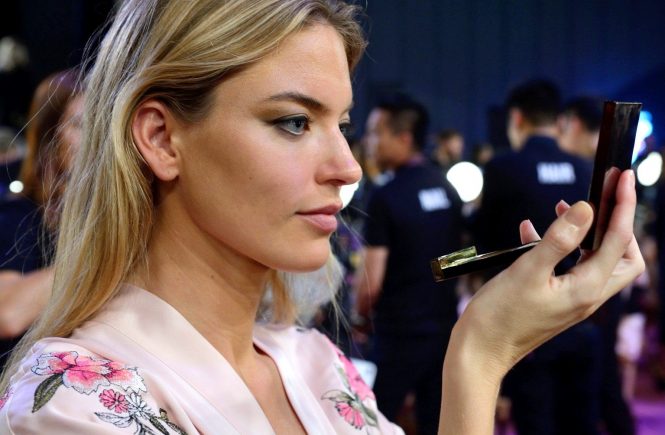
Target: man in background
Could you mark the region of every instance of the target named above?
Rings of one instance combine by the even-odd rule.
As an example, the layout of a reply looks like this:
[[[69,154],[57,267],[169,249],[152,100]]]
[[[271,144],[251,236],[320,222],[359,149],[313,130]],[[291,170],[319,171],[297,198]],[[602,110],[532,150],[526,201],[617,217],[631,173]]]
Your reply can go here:
[[[495,157],[485,166],[485,179],[481,205],[474,223],[474,233],[481,252],[511,248],[520,245],[518,229],[521,221],[529,219],[541,236],[556,216],[554,206],[562,199],[570,204],[586,198],[591,178],[592,166],[590,162],[561,150],[557,141],[559,132],[557,120],[561,106],[561,99],[557,87],[549,81],[538,80],[525,83],[515,88],[506,99],[507,133],[511,146],[511,151]],[[597,328],[587,320],[575,326],[549,341],[526,357],[508,374],[504,383],[504,393],[512,399],[512,416],[519,435],[593,435],[598,433],[599,409],[599,341]],[[557,273],[562,273],[575,264],[577,258],[573,255],[563,261],[557,268]]]
[[[571,100],[566,104],[562,113],[559,118],[560,134],[559,142],[563,150],[569,153],[574,154],[586,159],[593,161],[598,143],[601,122],[603,109],[603,100],[597,97],[585,96],[581,96]]]
[[[600,403],[600,415],[608,435],[635,435],[635,423],[631,412],[623,395],[619,364],[616,351],[617,331],[621,317],[624,312],[623,292],[612,297],[595,312],[591,319],[598,328],[601,340],[601,370],[599,399]],[[559,124],[561,132],[559,139],[562,149],[593,162],[595,156],[599,137],[603,111],[603,99],[589,96],[575,97],[567,103],[559,119]]]
[[[388,419],[395,420],[408,393],[414,393],[418,432],[423,435],[437,433],[441,395],[441,368],[449,337],[457,317],[456,308],[457,300],[453,283],[438,284],[434,282],[428,262],[435,257],[459,249],[462,225],[461,202],[455,190],[443,177],[439,168],[429,162],[423,154],[428,125],[428,114],[423,106],[403,95],[378,104],[371,112],[367,121],[366,142],[375,150],[377,162],[382,170],[394,171],[394,178],[374,191],[369,200],[364,236],[365,242],[364,263],[357,278],[356,317],[374,328],[374,345],[371,357],[378,369],[374,389],[379,407]]]
[[[456,163],[462,160],[464,149],[464,138],[460,132],[454,129],[445,129],[435,135],[435,140],[436,146],[432,154],[432,156],[436,163],[443,168],[444,173]]]

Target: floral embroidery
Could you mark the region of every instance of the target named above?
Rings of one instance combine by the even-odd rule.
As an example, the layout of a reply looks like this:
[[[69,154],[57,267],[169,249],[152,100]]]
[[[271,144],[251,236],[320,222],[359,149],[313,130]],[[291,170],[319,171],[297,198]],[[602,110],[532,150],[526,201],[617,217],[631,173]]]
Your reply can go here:
[[[348,358],[335,347],[333,346],[337,354],[341,364],[337,363],[335,366],[345,386],[348,391],[338,390],[330,390],[323,395],[322,399],[330,400],[335,403],[335,408],[340,416],[349,424],[356,429],[365,429],[369,430],[370,427],[378,428],[378,419],[375,411],[368,406],[371,402],[375,402],[375,397],[373,392],[365,383],[360,376],[355,367]]]
[[[71,388],[79,393],[88,395],[98,391],[100,387],[108,387],[99,394],[99,402],[111,412],[95,412],[96,416],[103,421],[123,429],[136,424],[136,434],[156,434],[155,430],[166,435],[170,433],[167,428],[180,435],[186,435],[186,432],[170,421],[165,410],[160,409],[158,416],[141,397],[139,392],[148,392],[145,384],[136,367],[128,367],[116,362],[100,358],[79,355],[76,351],[42,354],[37,360],[37,364],[31,368],[32,372],[41,376],[49,376],[37,388],[34,395],[33,413],[38,411],[52,398],[59,387]]]
[[[375,396],[370,387],[366,384],[353,364],[342,352],[338,352],[338,356],[343,364],[343,368],[347,378],[349,388],[356,393],[361,400],[368,398],[375,400]]]
[[[2,409],[9,399],[13,392],[13,391],[10,385],[5,391],[3,395],[1,396],[0,397],[0,410]]]
[[[39,385],[35,393],[35,401],[32,412],[36,412],[50,400],[60,386],[72,388],[78,392],[87,395],[97,391],[100,386],[106,387],[113,385],[117,386],[124,390],[128,389],[147,392],[143,380],[135,368],[126,367],[122,364],[104,359],[84,356],[79,356],[77,352],[61,352],[44,354],[37,358],[38,364],[30,368],[35,374],[49,377]]]
[[[101,403],[107,408],[117,413],[123,413],[127,412],[128,408],[128,403],[125,395],[114,391],[110,389],[105,389],[99,396]]]
[[[136,424],[136,434],[156,434],[153,428],[165,435],[169,434],[169,428],[179,435],[186,435],[186,432],[168,419],[167,411],[159,409],[159,416],[154,413],[138,393],[132,391],[128,396],[109,390],[104,390],[99,397],[102,404],[115,412],[95,412],[96,416],[105,422],[113,424],[117,427],[122,428],[126,428]]]

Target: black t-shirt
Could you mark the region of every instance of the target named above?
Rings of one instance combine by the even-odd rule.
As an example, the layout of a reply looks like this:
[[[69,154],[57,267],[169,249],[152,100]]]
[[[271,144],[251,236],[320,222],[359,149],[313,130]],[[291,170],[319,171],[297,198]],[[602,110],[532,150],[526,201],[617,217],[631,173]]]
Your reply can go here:
[[[26,273],[46,266],[45,252],[44,237],[42,226],[42,211],[39,206],[29,199],[22,197],[6,197],[0,201],[0,270],[13,270]]]
[[[398,168],[393,179],[385,185],[376,189],[370,197],[364,235],[367,246],[386,246],[389,251],[386,270],[380,296],[374,308],[375,315],[374,323],[377,334],[384,333],[397,335],[449,333],[457,317],[456,310],[457,299],[452,281],[443,284],[434,282],[430,266],[430,260],[460,248],[462,228],[461,202],[454,188],[443,178],[440,169],[425,162]]]
[[[553,139],[540,136],[531,136],[519,152],[510,152],[496,157],[486,165],[484,172],[484,186],[482,196],[482,202],[473,225],[473,230],[480,252],[511,248],[520,245],[519,225],[522,220],[529,219],[541,236],[556,218],[555,205],[562,199],[570,204],[587,199],[591,179],[592,167],[591,162],[562,151]],[[564,269],[574,264],[575,258],[569,258]]]

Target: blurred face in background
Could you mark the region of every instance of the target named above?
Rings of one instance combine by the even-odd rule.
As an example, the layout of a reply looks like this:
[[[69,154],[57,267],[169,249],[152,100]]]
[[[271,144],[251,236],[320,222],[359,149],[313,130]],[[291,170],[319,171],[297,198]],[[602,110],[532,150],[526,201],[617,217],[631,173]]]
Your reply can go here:
[[[408,158],[408,147],[405,146],[403,135],[398,134],[393,131],[389,124],[390,114],[386,111],[378,108],[372,110],[369,115],[366,126],[366,130],[365,141],[370,152],[375,155],[377,164],[381,170],[387,170],[394,169],[404,162],[405,158]]]
[[[436,160],[442,165],[446,165],[461,161],[464,149],[464,140],[462,136],[458,135],[454,135],[445,139],[438,139],[435,155]]]
[[[58,226],[61,203],[72,168],[74,159],[81,146],[81,122],[84,98],[83,94],[78,94],[70,99],[59,121],[57,133],[54,139],[53,148],[50,148],[45,160],[44,177],[43,184],[45,188],[46,197],[48,201],[45,210],[45,223],[50,229],[54,229]]]
[[[558,123],[560,132],[559,141],[561,148],[570,153],[590,159],[594,158],[597,147],[599,136],[599,131],[589,131],[579,117],[572,114],[564,114],[559,118]]]
[[[520,131],[522,120],[522,115],[520,111],[514,107],[509,110],[507,121],[507,126],[506,130],[508,139],[512,149],[518,149],[522,146],[523,137]]]

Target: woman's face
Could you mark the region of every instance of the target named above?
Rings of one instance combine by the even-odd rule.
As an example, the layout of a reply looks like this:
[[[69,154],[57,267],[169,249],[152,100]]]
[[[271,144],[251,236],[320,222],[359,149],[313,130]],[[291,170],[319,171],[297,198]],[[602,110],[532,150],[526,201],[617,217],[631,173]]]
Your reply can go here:
[[[347,60],[342,40],[332,27],[322,24],[309,27],[287,38],[276,51],[255,64],[223,81],[214,92],[214,104],[208,116],[201,122],[185,126],[176,140],[181,140],[181,162],[174,190],[194,230],[213,242],[214,249],[275,269],[293,271],[311,270],[323,266],[329,255],[329,237],[336,227],[335,215],[342,206],[338,191],[342,185],[356,182],[362,173],[350,151],[343,133],[348,128],[352,94]]]

